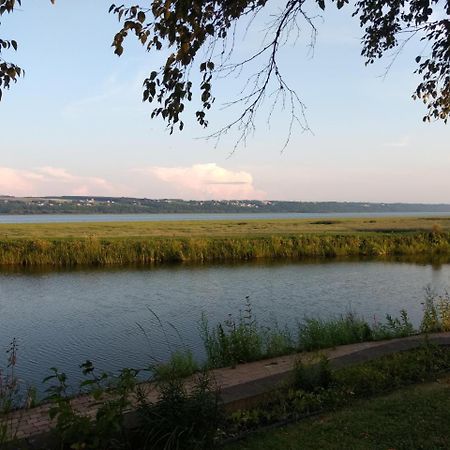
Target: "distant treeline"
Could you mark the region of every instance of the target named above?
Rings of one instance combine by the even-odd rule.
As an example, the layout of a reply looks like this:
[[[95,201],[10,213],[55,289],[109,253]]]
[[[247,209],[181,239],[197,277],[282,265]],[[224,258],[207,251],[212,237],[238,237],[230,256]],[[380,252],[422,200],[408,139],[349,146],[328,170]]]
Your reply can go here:
[[[72,239],[0,239],[0,265],[19,266],[50,266],[57,267],[127,265],[148,265],[162,263],[185,262],[199,263],[244,261],[260,259],[284,259],[299,260],[311,258],[361,257],[385,258],[398,257],[412,257],[418,261],[424,258],[450,257],[450,233],[417,232],[403,233],[338,235],[324,234],[262,237],[256,238],[243,237],[231,238],[126,238],[102,239],[93,237]]]
[[[342,213],[363,212],[367,213],[388,212],[450,212],[450,204],[421,204],[387,203],[337,202],[310,202],[242,200],[206,201],[171,199],[119,198],[111,197],[66,197],[24,198],[0,197],[0,214],[101,214],[105,213],[116,214],[149,213]]]

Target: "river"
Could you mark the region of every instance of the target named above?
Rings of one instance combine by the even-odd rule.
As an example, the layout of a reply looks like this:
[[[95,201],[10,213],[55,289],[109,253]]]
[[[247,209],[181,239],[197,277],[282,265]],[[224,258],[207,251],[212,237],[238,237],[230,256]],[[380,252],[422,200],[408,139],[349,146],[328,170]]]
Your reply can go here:
[[[172,350],[188,346],[199,359],[204,356],[198,329],[199,320],[203,311],[209,318],[211,323],[226,319],[229,313],[238,314],[245,304],[245,297],[249,296],[255,315],[260,322],[270,326],[276,319],[280,325],[287,324],[294,329],[297,321],[309,316],[325,318],[351,310],[370,319],[382,320],[387,312],[396,316],[401,308],[407,309],[413,322],[418,325],[425,288],[428,284],[441,291],[450,286],[450,264],[434,265],[373,261],[332,261],[316,263],[249,263],[233,265],[193,266],[182,265],[164,266],[144,269],[132,268],[47,271],[3,270],[0,274],[0,349],[5,349],[12,338],[16,337],[19,343],[18,368],[21,378],[31,384],[39,385],[51,366],[55,366],[66,372],[73,381],[80,373],[78,365],[88,358],[104,370],[115,371],[123,367],[143,367],[155,359],[164,360]],[[161,328],[150,309],[159,317],[169,338],[168,343]],[[0,357],[0,368],[6,358]]]
[[[53,223],[105,222],[140,222],[187,221],[239,220],[264,219],[295,219],[326,218],[355,218],[410,217],[445,217],[450,216],[450,211],[448,212],[387,212],[377,213],[371,212],[365,213],[361,212],[357,213],[256,213],[252,212],[246,213],[212,213],[208,214],[198,213],[185,214],[181,213],[175,214],[45,214],[23,215],[0,215],[0,224]]]

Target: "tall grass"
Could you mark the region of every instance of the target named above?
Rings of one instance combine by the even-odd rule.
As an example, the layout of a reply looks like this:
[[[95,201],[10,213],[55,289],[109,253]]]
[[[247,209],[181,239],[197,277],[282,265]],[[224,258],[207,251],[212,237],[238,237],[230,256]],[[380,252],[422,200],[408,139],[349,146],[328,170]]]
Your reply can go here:
[[[334,347],[340,345],[377,340],[389,339],[409,336],[417,333],[409,319],[407,312],[402,310],[399,318],[394,318],[390,315],[386,315],[385,322],[374,322],[370,324],[366,319],[359,317],[351,312],[334,318],[324,319],[307,318],[304,322],[299,325],[298,342],[298,349],[308,351]]]
[[[295,344],[288,329],[280,329],[276,323],[271,327],[265,327],[259,324],[253,314],[251,304],[247,296],[245,310],[240,312],[236,319],[231,315],[222,323],[218,323],[215,327],[210,327],[206,316],[202,315],[200,330],[207,356],[207,366],[212,367],[234,366],[237,364],[280,355],[290,353],[295,349]]]
[[[270,328],[259,324],[252,312],[251,304],[247,297],[245,310],[235,319],[231,314],[225,321],[210,327],[206,317],[202,315],[201,328],[201,334],[207,357],[207,363],[209,367],[216,367],[233,366],[238,364],[300,351],[310,351],[334,347],[347,344],[404,337],[418,333],[410,321],[406,311],[402,310],[399,317],[386,316],[385,322],[375,322],[371,323],[351,312],[339,316],[326,319],[307,318],[299,323],[297,339],[293,338],[292,334],[288,328],[282,329],[276,325]]]
[[[425,300],[423,304],[423,315],[421,323],[420,330],[423,333],[437,332],[450,331],[450,296],[448,292],[444,292],[443,294],[438,294],[430,287],[426,287]]]
[[[151,238],[98,238],[94,237],[61,239],[11,239],[5,238],[0,240],[0,265],[39,266],[51,266],[58,267],[82,265],[104,266],[108,265],[149,264],[172,262],[190,262],[241,261],[267,258],[274,259],[290,259],[299,260],[308,258],[363,257],[396,257],[408,255],[434,257],[441,255],[450,255],[450,233],[416,232],[417,233],[357,234],[311,234],[257,237],[233,237]]]

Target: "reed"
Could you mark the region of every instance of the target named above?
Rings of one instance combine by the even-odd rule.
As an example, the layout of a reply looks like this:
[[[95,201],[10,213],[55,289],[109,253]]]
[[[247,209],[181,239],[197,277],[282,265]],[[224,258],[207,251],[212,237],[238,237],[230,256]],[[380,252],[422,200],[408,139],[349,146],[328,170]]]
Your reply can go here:
[[[134,264],[145,265],[179,262],[203,263],[245,261],[261,259],[284,260],[282,259],[299,260],[311,258],[327,259],[341,257],[365,257],[378,258],[410,256],[416,258],[424,257],[431,258],[442,256],[450,257],[450,233],[416,232],[415,233],[357,234],[310,234],[251,237],[242,236],[234,237],[203,237],[107,238],[90,237],[82,238],[54,239],[49,238],[43,239],[34,238],[14,239],[6,238],[0,239],[0,265],[19,266],[51,266],[56,267],[128,265]]]

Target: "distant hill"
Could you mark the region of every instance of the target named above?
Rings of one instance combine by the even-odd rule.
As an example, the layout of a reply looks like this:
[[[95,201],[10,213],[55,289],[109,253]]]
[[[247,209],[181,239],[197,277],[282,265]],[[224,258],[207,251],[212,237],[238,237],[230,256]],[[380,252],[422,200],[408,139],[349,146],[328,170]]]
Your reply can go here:
[[[207,201],[172,199],[159,199],[73,196],[51,197],[29,197],[23,198],[7,196],[0,196],[0,214],[100,214],[105,213],[114,214],[147,213],[245,213],[253,212],[258,213],[314,213],[391,212],[450,212],[450,204],[426,204],[392,203],[333,202],[309,202],[238,200]]]

